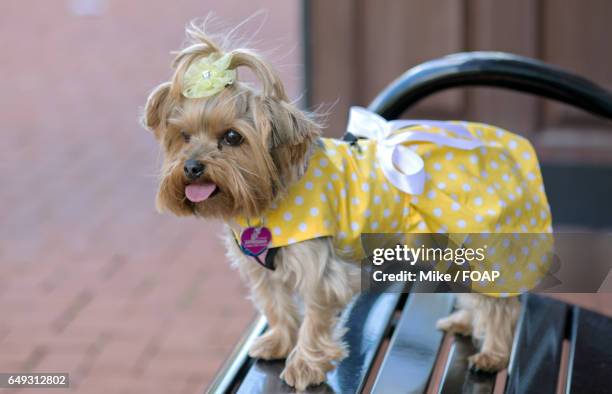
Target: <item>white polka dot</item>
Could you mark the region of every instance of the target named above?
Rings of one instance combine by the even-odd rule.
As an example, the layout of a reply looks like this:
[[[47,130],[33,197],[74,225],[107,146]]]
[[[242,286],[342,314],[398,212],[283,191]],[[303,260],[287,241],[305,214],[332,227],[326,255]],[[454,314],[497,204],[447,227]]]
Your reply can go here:
[[[494,210],[490,209],[488,211],[487,209],[487,214],[491,216],[495,216],[496,214],[496,212]]]
[[[402,200],[401,199],[399,195],[395,195],[394,198],[394,202],[398,203]]]
[[[530,224],[531,226],[535,226],[537,222],[535,218],[531,218],[530,220]]]
[[[304,198],[301,196],[297,196],[295,199],[295,204],[298,205],[302,205],[304,202]]]
[[[515,211],[515,215],[516,217],[520,217],[522,213],[521,209],[519,208],[518,207]]]
[[[329,226],[329,222],[326,218],[323,222],[325,228],[328,228]]]
[[[339,175],[337,173],[333,173],[331,176],[331,178],[334,182],[335,181],[339,179]]]
[[[466,225],[466,221],[462,219],[458,221],[457,224],[460,228],[464,228]]]
[[[533,272],[537,270],[537,268],[536,264],[532,263],[531,262],[528,266],[528,269]]]
[[[304,224],[303,222],[299,224],[299,227],[300,231],[305,232],[307,230],[307,226],[305,222]]]
[[[374,200],[373,200],[376,205],[380,204],[381,200],[381,197],[377,195],[375,197],[374,195]]]
[[[516,256],[512,255],[510,255],[508,259],[508,263],[510,264],[514,264],[516,261]]]
[[[462,185],[462,189],[467,192],[471,190],[471,186],[469,184],[465,183]]]
[[[293,238],[289,238],[288,240],[288,244],[292,244],[298,242]]]
[[[314,185],[313,184],[313,183],[309,181],[305,183],[305,188],[308,190],[312,190]]]
[[[434,199],[436,195],[436,192],[434,190],[430,190],[427,194],[427,197],[430,199]]]
[[[439,182],[441,183],[438,183],[437,187],[440,189],[444,189],[446,188],[446,184],[443,182]]]
[[[522,272],[520,271],[515,272],[515,276],[514,274],[516,280],[520,280],[522,277]]]
[[[480,197],[476,197],[474,200],[475,205],[480,206],[483,204],[483,199]]]
[[[542,211],[541,209],[540,214],[541,219],[545,219],[547,217],[547,213],[543,210]]]
[[[328,160],[324,158],[322,158],[321,160],[320,158],[319,165],[322,167],[326,167],[328,164]]]
[[[457,175],[454,173],[449,173],[448,175],[449,179],[454,180],[458,179],[457,178]]]
[[[480,223],[481,222],[484,220],[483,216],[479,215],[481,214],[476,214],[475,217],[475,221]]]
[[[478,157],[475,155],[470,155],[470,162],[474,164],[477,164],[478,162]]]
[[[497,162],[495,161],[491,161],[490,166],[491,168],[495,169],[499,168],[499,166]]]
[[[442,168],[441,164],[436,162],[433,166],[436,171],[440,171]]]
[[[348,236],[347,235],[345,232],[341,231],[338,234],[338,238],[340,239],[344,239]]]
[[[277,227],[274,227],[273,232],[276,235],[280,235],[281,233],[281,228]]]
[[[520,197],[523,193],[523,191],[521,187],[520,186],[516,188],[515,191]]]
[[[505,172],[502,176],[502,179],[506,182],[508,182],[510,180],[510,176],[506,173]]]
[[[510,140],[508,144],[509,148],[513,150],[517,147],[517,142],[514,140]]]
[[[451,205],[451,209],[454,211],[458,211],[461,207],[457,202],[453,202]]]
[[[372,179],[376,179],[377,177],[375,172],[373,171],[370,172],[370,176]]]
[[[391,213],[390,209],[386,208],[385,210],[384,208],[383,215],[385,217],[389,217]]]
[[[402,211],[402,216],[407,216],[409,212],[409,208],[408,207],[404,207]]]
[[[366,209],[366,211],[364,213],[364,217],[368,218],[369,217],[371,216],[371,211],[370,209]]]
[[[353,205],[359,205],[360,203],[360,201],[358,197],[353,197],[351,200]]]
[[[526,233],[528,231],[527,227],[523,224],[521,224],[520,229],[521,227],[521,232]]]
[[[319,212],[318,208],[314,207],[313,206],[310,210],[310,215],[312,216],[316,216],[320,213]]]
[[[499,206],[503,208],[506,207],[507,204],[506,203],[504,200],[499,200],[498,202]]]
[[[322,175],[322,171],[318,168],[315,168],[313,172],[314,176],[319,177]]]
[[[417,227],[418,227],[419,230],[424,230],[426,229],[426,225],[425,222],[420,222]]]
[[[384,191],[388,191],[389,189],[389,187],[387,183],[386,182],[382,184],[382,188]]]
[[[494,194],[495,192],[493,188],[489,186],[487,189],[487,192],[490,194]]]
[[[391,228],[394,229],[397,227],[398,223],[397,219],[396,221],[395,219],[391,224]]]
[[[370,227],[372,230],[376,230],[377,229],[379,225],[378,222],[375,221],[371,223]]]
[[[481,177],[486,179],[487,177],[488,179],[488,173],[486,171],[482,170],[480,174]]]
[[[290,221],[292,218],[292,214],[289,212],[285,212],[283,216],[284,220],[286,221]]]
[[[336,155],[337,151],[334,149],[330,149],[326,151],[329,153],[327,154],[332,155]]]
[[[511,192],[509,195],[508,193],[508,198],[512,201],[516,200],[515,199],[515,197]]]
[[[433,212],[435,216],[439,217],[442,216],[442,210],[439,208],[434,208]]]
[[[419,202],[419,198],[416,196],[412,196],[411,202],[413,203],[411,204],[418,204]]]
[[[360,224],[356,222],[352,222],[351,225],[351,229],[354,231],[358,231],[360,227],[359,225]]]
[[[530,172],[527,174],[527,178],[532,181],[536,178],[534,173]]]
[[[446,160],[450,160],[449,161],[453,159],[454,156],[452,152],[447,152],[445,156]]]
[[[345,198],[346,196],[346,192],[345,188],[342,188],[340,191],[340,193],[341,197]]]
[[[361,186],[362,191],[366,192],[369,191],[370,187],[371,186],[367,183],[363,183]]]
[[[522,157],[526,160],[530,160],[531,158],[531,154],[528,152],[524,152],[522,155]]]
[[[351,176],[351,177],[353,181],[357,181],[358,177],[356,173],[352,173]]]

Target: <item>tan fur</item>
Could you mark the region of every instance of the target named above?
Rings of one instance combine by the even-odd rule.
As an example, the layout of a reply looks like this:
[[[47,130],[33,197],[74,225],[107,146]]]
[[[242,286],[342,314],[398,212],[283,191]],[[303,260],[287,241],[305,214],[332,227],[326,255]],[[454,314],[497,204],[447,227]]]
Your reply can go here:
[[[188,44],[177,55],[173,63],[175,70],[170,80],[158,86],[148,97],[142,121],[159,142],[164,156],[157,199],[158,209],[181,216],[218,217],[229,223],[237,215],[256,218],[284,195],[285,190],[305,172],[313,144],[320,133],[320,127],[311,114],[301,111],[288,101],[283,85],[277,74],[257,53],[244,49],[227,49],[219,45],[198,26],[193,25],[187,30]],[[224,237],[230,261],[235,265],[250,288],[252,301],[268,320],[269,328],[250,349],[250,356],[266,359],[287,358],[281,377],[290,385],[300,390],[323,381],[326,375],[349,351],[341,340],[343,331],[337,317],[359,288],[359,263],[341,260],[335,253],[330,239],[322,238],[306,241],[281,248],[275,259],[276,271],[266,270],[244,255],[236,245],[232,233],[228,230]],[[519,304],[515,299],[501,300],[471,295],[462,295],[458,312],[439,322],[439,328],[465,335],[472,335],[482,341],[482,350],[470,359],[478,369],[497,370],[506,366]],[[260,90],[238,81],[212,97],[197,99],[186,99],[181,95],[185,70],[199,57],[231,51],[233,68],[250,70],[260,81]],[[220,191],[203,202],[193,203],[185,198],[185,188],[189,183],[183,172],[185,160],[197,159],[206,166],[201,180],[214,183]],[[223,146],[220,142],[224,133],[231,128],[238,131],[245,140],[240,146]]]
[[[449,316],[438,321],[437,328],[448,332],[472,337],[480,343],[480,352],[470,357],[469,361],[472,367],[478,370],[489,372],[497,371],[504,368],[508,362],[512,345],[514,331],[518,318],[520,307],[518,298],[514,297],[508,298],[494,298],[476,294],[459,294],[457,298],[457,310]]]

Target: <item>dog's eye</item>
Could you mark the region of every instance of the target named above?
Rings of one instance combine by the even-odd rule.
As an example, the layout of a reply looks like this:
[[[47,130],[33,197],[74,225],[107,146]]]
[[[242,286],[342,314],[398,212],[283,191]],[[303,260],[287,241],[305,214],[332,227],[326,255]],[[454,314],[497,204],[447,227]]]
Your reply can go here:
[[[221,139],[221,143],[225,145],[232,146],[236,146],[240,145],[243,141],[243,137],[240,133],[233,129],[230,129],[224,133]]]
[[[185,131],[183,129],[180,133],[183,139],[186,143],[189,143],[190,141],[191,135]]]

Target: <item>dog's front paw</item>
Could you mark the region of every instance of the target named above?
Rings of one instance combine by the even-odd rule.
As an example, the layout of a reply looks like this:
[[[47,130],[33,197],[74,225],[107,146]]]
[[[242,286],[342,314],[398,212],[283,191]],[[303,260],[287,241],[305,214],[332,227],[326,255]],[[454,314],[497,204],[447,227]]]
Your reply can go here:
[[[318,385],[326,380],[326,372],[334,367],[329,362],[325,362],[308,360],[299,352],[297,351],[292,353],[288,359],[285,367],[280,376],[288,385],[294,387],[298,392],[303,391],[309,386],[314,385]]]
[[[436,328],[443,331],[447,332],[451,334],[458,334],[464,336],[471,336],[472,332],[471,324],[455,319],[452,315],[445,318],[439,319],[436,324]]]
[[[295,345],[295,342],[291,335],[278,329],[272,329],[265,332],[262,336],[258,337],[249,349],[249,356],[253,358],[258,358],[268,360],[282,359],[287,357]]]
[[[501,370],[506,367],[508,362],[508,358],[501,355],[487,352],[481,352],[471,356],[468,358],[470,369],[475,372],[483,372],[492,373]]]

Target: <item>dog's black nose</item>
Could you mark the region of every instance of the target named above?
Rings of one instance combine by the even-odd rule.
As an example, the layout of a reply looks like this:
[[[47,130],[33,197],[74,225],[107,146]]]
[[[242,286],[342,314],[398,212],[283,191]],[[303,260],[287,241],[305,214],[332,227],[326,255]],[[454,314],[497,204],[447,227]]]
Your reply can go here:
[[[184,168],[184,172],[187,178],[191,180],[194,180],[200,177],[204,171],[204,164],[197,160],[192,159],[185,161]]]

